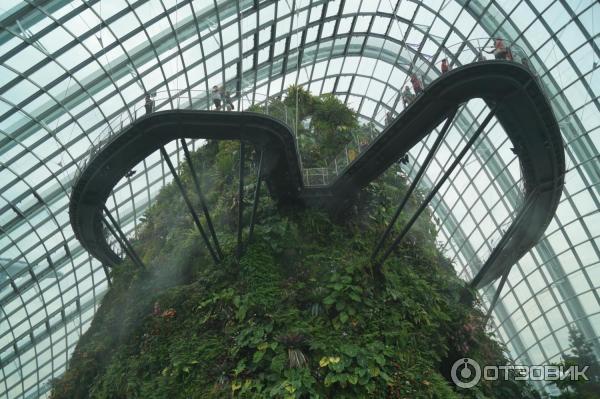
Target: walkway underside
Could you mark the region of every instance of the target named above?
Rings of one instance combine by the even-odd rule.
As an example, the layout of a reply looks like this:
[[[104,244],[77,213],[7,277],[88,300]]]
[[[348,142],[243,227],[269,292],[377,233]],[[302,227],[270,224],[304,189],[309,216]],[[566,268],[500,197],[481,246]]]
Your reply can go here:
[[[134,166],[169,142],[181,138],[227,140],[244,140],[263,150],[263,175],[272,197],[280,203],[300,202],[329,209],[342,209],[356,193],[380,175],[454,112],[458,106],[474,98],[481,98],[491,107],[496,107],[495,115],[509,137],[520,161],[524,180],[525,200],[501,244],[490,256],[473,282],[476,287],[485,286],[501,275],[538,241],[556,211],[562,190],[565,170],[564,149],[560,131],[550,105],[536,80],[526,68],[512,62],[488,61],[463,66],[444,75],[429,85],[425,91],[386,128],[378,138],[327,187],[313,188],[303,186],[293,133],[285,124],[268,116],[254,113],[178,110],[158,112],[143,118],[113,137],[88,163],[74,185],[70,205],[70,218],[76,237],[91,254],[105,264],[114,265],[121,261],[107,243],[103,233],[101,213],[105,203],[115,185]]]

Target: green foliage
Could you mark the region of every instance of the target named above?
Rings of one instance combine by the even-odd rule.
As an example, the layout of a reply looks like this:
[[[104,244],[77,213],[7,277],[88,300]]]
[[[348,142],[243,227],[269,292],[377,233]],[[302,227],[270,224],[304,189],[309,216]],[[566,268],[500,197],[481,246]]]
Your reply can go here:
[[[586,340],[581,332],[574,327],[569,328],[569,339],[572,349],[572,354],[564,354],[561,362],[555,365],[566,368],[578,366],[579,370],[583,370],[587,367],[585,374],[588,380],[581,378],[577,380],[572,380],[568,378],[556,381],[555,384],[560,390],[561,394],[555,398],[566,399],[576,398],[587,399],[600,399],[600,363],[594,354],[592,343]]]
[[[360,126],[355,112],[350,109],[334,95],[326,94],[319,96],[314,96],[308,91],[298,86],[290,86],[283,99],[276,97],[269,99],[268,105],[254,106],[248,109],[253,112],[266,113],[281,120],[286,121],[295,128],[303,160],[305,167],[318,167],[325,166],[333,160],[343,150],[344,146],[353,140],[362,144],[368,142],[367,137],[372,137],[374,129],[373,125]],[[296,127],[296,117],[299,119]]]
[[[288,88],[283,104],[290,109],[294,110],[298,109],[298,116],[299,120],[303,120],[310,116],[314,113],[315,105],[317,98],[313,96],[306,90],[299,86],[293,85]]]
[[[345,106],[338,98],[331,94],[326,94],[316,99],[311,121],[313,129],[312,132],[318,138],[315,141],[315,148],[311,149],[313,153],[319,153],[324,159],[328,160],[336,156],[343,146],[352,140],[352,133],[358,128],[358,124],[356,114]]]
[[[407,185],[401,176],[391,170],[364,191],[340,224],[318,210],[276,208],[263,188],[254,238],[241,259],[234,258],[237,222],[236,170],[239,163],[239,143],[211,142],[192,155],[215,223],[225,259],[214,266],[174,186],[167,184],[149,210],[133,244],[150,270],[141,274],[128,261],[113,271],[114,284],[105,297],[88,332],[82,336],[64,376],[53,384],[52,398],[62,398],[368,398],[493,398],[526,397],[524,385],[483,385],[474,391],[456,392],[446,380],[442,365],[452,357],[469,356],[487,364],[505,364],[502,348],[485,333],[481,311],[461,305],[458,300],[463,285],[435,245],[435,228],[426,212],[403,243],[394,252],[379,273],[374,273],[369,257],[371,250],[383,231]],[[302,115],[311,115],[322,131],[338,134],[355,122],[354,114],[333,97],[316,98],[303,91],[297,91],[303,103]],[[189,192],[194,192],[188,167],[180,167],[180,175]],[[419,205],[420,193],[408,202],[408,213]],[[244,161],[250,167],[256,155],[250,152]],[[255,186],[249,182],[245,189],[249,195]],[[199,210],[199,198],[191,197]],[[394,232],[406,221],[401,219]],[[338,118],[334,124],[324,120]]]

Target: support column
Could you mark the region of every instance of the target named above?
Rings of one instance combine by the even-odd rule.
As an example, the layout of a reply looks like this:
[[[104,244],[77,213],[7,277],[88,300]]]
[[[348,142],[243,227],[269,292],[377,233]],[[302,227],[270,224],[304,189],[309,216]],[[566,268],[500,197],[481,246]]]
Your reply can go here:
[[[440,145],[453,121],[454,117],[457,113],[457,109],[454,109],[449,115],[446,121],[417,174],[413,180],[403,199],[392,218],[384,233],[377,244],[371,256],[371,261],[374,262],[385,241],[389,235],[393,227],[413,192],[419,183],[421,178]]]
[[[444,174],[440,180],[424,200],[417,210],[385,253],[381,261],[375,264],[375,269],[380,269],[383,264],[395,247],[399,244],[402,239],[414,224],[420,215],[424,210],[461,161],[467,152],[479,137],[494,115],[498,105],[496,105],[488,114],[484,120],[452,163],[449,168]]]
[[[214,243],[217,252],[220,259],[223,259],[223,254],[216,235],[212,221],[210,217],[208,209],[205,198],[201,190],[198,177],[192,162],[191,158],[185,139],[181,139],[181,142],[186,160],[191,173],[195,188],[200,201],[203,213],[207,222],[208,228]]]
[[[169,156],[163,147],[161,146],[160,151],[163,157],[166,162],[187,206],[198,229],[202,237],[205,242],[212,257],[215,263],[220,262],[204,230],[201,225],[199,218],[195,211],[182,183],[171,161]]]
[[[101,219],[107,228],[113,235],[117,240],[123,249],[136,265],[137,266],[142,269],[145,269],[145,266],[135,251],[133,247],[121,229],[119,225],[107,208],[106,209],[106,205],[103,210],[106,215],[111,223],[108,223],[105,217],[101,215]]]
[[[237,248],[237,254],[238,260],[241,256],[243,251],[242,234],[243,203],[244,177],[244,167],[245,149],[245,145],[243,141],[240,141],[240,153],[239,176],[238,199],[239,202],[238,207],[238,215]]]
[[[251,240],[253,233],[257,208],[259,199],[261,183],[262,183],[262,176],[263,154],[263,150],[261,150],[260,155],[258,169],[257,180],[254,194],[253,205],[250,222],[249,231],[247,242],[248,245]]]

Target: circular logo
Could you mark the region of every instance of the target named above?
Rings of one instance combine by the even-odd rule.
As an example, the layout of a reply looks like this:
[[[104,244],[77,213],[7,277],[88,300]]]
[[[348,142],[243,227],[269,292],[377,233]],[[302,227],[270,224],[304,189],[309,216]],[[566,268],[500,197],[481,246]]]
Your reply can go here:
[[[463,358],[456,361],[453,365],[451,371],[451,378],[455,385],[461,388],[465,388],[466,389],[471,388],[478,384],[481,378],[481,369],[479,365],[475,360],[468,358]]]

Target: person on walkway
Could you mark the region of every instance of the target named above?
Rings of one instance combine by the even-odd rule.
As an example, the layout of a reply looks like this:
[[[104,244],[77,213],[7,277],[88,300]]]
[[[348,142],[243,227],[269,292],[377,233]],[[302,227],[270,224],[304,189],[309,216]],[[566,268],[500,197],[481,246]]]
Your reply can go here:
[[[493,53],[495,58],[495,59],[499,60],[503,59],[507,59],[509,53],[504,43],[503,39],[499,38],[496,38],[494,42],[494,48],[491,53]]]
[[[512,51],[510,47],[509,46],[506,50],[506,60],[511,61],[513,61],[513,55]]]
[[[404,165],[408,165],[409,163],[409,157],[407,153],[405,153],[399,158],[398,162],[404,164]]]
[[[358,144],[359,149],[359,153],[360,152],[369,145],[369,141],[368,138],[364,137],[361,137],[359,141],[359,146]]]
[[[414,95],[411,91],[410,87],[407,85],[402,93],[403,104],[405,108],[414,100]]]
[[[225,90],[223,87],[221,92],[223,101],[223,106],[224,110],[231,111],[235,108],[235,107],[231,98],[231,96],[229,90]]]
[[[423,92],[423,88],[421,82],[417,76],[416,74],[412,74],[411,77],[411,81],[415,95],[418,95],[422,93]]]
[[[390,124],[394,119],[394,118],[391,111],[389,111],[386,113],[386,117],[385,122],[386,122],[386,126]]]
[[[221,101],[222,99],[221,92],[218,86],[214,85],[212,89],[212,94],[213,102],[217,111],[221,110]]]
[[[145,98],[145,106],[146,114],[150,114],[153,112],[154,106],[154,101],[149,93],[146,93]]]
[[[444,74],[448,72],[450,68],[449,67],[448,61],[447,58],[443,58],[441,62],[441,70],[442,74]]]

